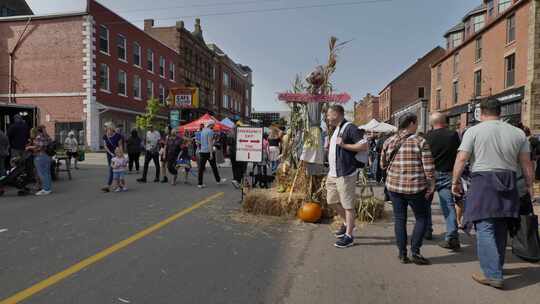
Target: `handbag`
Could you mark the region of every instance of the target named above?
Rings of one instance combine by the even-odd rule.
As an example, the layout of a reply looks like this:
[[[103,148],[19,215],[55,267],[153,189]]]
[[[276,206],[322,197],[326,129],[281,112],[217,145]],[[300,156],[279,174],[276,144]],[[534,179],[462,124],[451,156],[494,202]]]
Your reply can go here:
[[[528,262],[536,262],[540,261],[540,242],[538,218],[534,211],[527,215],[520,215],[519,224],[519,228],[512,240],[512,253],[516,256]]]

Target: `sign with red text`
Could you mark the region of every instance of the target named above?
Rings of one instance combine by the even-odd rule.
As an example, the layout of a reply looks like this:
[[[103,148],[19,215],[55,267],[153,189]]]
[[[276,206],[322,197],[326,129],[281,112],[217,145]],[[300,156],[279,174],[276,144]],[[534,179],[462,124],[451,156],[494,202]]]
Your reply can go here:
[[[263,128],[253,127],[237,127],[236,146],[236,160],[244,162],[262,162],[263,154]]]

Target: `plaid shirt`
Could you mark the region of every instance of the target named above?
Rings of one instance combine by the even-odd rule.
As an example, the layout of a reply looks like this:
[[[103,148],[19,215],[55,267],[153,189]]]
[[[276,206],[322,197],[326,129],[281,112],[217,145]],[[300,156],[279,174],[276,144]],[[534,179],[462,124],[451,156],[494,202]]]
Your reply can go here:
[[[434,182],[434,172],[435,168],[434,163],[429,146],[424,138],[414,135],[409,136],[408,131],[401,131],[400,133],[391,137],[384,143],[381,158],[381,167],[387,170],[386,186],[389,191],[404,194],[414,194],[426,190],[431,183]],[[400,148],[391,164],[390,159],[393,152],[401,141],[402,143]]]

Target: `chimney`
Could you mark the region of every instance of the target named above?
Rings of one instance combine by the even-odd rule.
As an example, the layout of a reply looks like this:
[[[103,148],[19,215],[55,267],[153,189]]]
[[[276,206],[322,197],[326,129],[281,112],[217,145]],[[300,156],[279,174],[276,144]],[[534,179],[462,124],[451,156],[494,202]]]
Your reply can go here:
[[[195,25],[193,33],[193,35],[202,40],[203,40],[203,34],[201,25],[200,18],[196,18],[195,21]]]
[[[176,28],[179,30],[184,28],[184,21],[177,21],[176,24]]]
[[[154,26],[154,19],[145,19],[144,22],[144,30],[146,31],[152,29]]]

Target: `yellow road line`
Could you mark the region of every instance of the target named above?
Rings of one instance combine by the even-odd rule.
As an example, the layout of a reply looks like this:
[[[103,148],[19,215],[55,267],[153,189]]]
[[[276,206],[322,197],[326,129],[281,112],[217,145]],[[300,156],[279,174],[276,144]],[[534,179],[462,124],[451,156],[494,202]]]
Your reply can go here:
[[[77,263],[62,271],[57,273],[34,285],[17,293],[10,297],[0,301],[0,304],[14,304],[24,300],[45,289],[65,279],[70,276],[95,263],[120,250],[148,235],[156,231],[212,201],[224,195],[224,193],[220,192],[209,197],[173,215],[158,223],[135,234],[130,237],[119,242],[105,249],[100,252]]]

